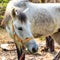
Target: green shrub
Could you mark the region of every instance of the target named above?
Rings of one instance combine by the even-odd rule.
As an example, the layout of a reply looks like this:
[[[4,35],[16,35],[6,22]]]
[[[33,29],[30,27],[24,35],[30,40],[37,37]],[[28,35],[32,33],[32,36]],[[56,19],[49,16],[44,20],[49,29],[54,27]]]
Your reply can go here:
[[[3,19],[5,17],[1,15],[0,18],[1,19]]]
[[[4,4],[0,3],[0,7],[6,7],[7,5],[7,3],[2,3]]]
[[[0,3],[0,20],[2,20],[4,16],[5,11],[6,9],[7,3],[2,3],[4,4]]]
[[[0,0],[0,3],[4,2],[2,3],[8,3],[10,1],[8,0]]]
[[[3,0],[4,3],[8,3],[9,0]]]
[[[2,1],[3,0],[0,0],[0,4]]]

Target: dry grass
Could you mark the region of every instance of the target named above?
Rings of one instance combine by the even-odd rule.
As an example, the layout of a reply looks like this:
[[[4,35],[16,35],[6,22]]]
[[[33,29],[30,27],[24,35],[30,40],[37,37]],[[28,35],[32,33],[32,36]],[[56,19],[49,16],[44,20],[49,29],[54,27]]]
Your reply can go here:
[[[36,39],[35,39],[39,47],[39,49],[37,53],[38,54],[33,55],[31,54],[26,54],[26,59],[24,60],[52,60],[53,58],[60,49],[60,48],[56,43],[55,46],[55,52],[52,53],[48,52],[42,52],[41,49],[43,49],[45,46],[45,41],[43,40],[44,41],[39,40],[39,38],[38,38]],[[0,47],[0,60],[17,60],[17,54],[16,50],[12,51],[3,51]],[[0,45],[3,44],[13,41],[10,37],[6,32],[5,30],[0,28]],[[11,44],[7,47],[10,48],[8,47],[12,47],[11,50],[13,48],[14,50],[15,46],[16,45]]]

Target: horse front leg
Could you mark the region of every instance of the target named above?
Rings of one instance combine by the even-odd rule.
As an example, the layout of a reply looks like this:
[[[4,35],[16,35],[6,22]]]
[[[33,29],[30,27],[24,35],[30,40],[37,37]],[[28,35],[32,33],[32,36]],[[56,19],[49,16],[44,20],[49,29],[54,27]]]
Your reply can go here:
[[[19,49],[16,43],[17,52],[18,58],[18,60],[25,60],[25,54],[23,54],[22,48]]]

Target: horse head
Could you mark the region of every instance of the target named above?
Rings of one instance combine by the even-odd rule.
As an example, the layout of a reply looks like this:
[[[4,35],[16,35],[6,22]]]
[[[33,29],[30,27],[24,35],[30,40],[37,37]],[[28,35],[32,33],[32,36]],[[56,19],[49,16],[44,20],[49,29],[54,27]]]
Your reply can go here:
[[[19,9],[18,8],[15,9],[15,8],[12,9],[11,16],[10,17],[11,17],[11,20],[8,20],[8,23],[6,24],[6,29],[11,36],[13,36],[13,32],[15,32],[15,34],[18,36],[17,41],[13,38],[15,40],[15,42],[17,45],[20,51],[20,44],[21,42],[18,41],[18,38],[20,38],[22,41],[25,42],[24,45],[29,50],[29,52],[34,53],[37,52],[38,48],[37,44],[36,43],[33,37],[32,33],[31,34],[30,23],[29,20],[27,18],[26,14],[24,12],[26,12],[26,10],[22,11],[20,10],[20,8]],[[14,28],[14,31],[12,31],[13,30],[12,25],[13,25]],[[8,18],[8,17],[7,17]],[[25,42],[26,41],[26,42]],[[16,42],[17,42],[17,43]]]

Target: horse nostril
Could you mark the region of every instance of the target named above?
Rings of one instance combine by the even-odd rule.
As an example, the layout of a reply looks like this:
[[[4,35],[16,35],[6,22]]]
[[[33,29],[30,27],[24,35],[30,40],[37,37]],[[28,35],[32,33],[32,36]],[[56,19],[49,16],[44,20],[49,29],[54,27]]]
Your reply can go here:
[[[32,50],[34,53],[38,51],[37,50],[36,48],[32,48]]]

